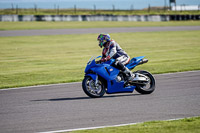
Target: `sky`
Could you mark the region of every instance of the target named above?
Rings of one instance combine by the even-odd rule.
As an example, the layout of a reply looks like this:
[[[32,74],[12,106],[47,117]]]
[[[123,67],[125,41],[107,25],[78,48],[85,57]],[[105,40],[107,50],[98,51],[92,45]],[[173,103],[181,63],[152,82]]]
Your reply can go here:
[[[166,1],[166,4],[169,5],[169,0],[4,0],[0,0],[0,8],[12,8],[12,4],[15,8],[17,4],[19,8],[33,8],[35,4],[36,4],[38,8],[54,8],[58,6],[60,7],[58,8],[73,8],[75,4],[77,8],[84,8],[93,9],[95,4],[96,8],[97,9],[113,9],[113,5],[115,8],[116,9],[130,9],[131,7],[135,9],[140,9],[147,8],[149,5],[150,3],[150,6],[164,6]],[[200,0],[176,0],[177,5],[183,5],[181,4],[190,5],[200,5]]]

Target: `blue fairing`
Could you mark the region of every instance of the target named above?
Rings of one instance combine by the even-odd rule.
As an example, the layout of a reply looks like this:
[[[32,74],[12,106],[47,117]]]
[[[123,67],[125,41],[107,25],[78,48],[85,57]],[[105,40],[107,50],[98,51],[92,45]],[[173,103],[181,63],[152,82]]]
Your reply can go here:
[[[108,84],[107,87],[107,93],[109,94],[113,93],[126,92],[133,92],[133,90],[134,90],[136,86],[132,86],[124,87],[124,81],[118,82],[116,80],[112,80],[112,81],[106,83]]]
[[[136,67],[139,63],[145,56],[138,56],[140,57],[136,57],[132,58],[130,62],[128,62],[130,63],[126,65],[127,68],[131,70]]]
[[[88,62],[88,63],[85,70],[85,76],[89,76],[94,80],[96,80],[98,75],[103,78],[107,81],[107,88],[106,92],[109,93],[126,92],[133,92],[133,91],[135,88],[135,86],[124,87],[124,81],[118,82],[116,80],[117,75],[119,74],[120,70],[119,70],[112,66],[110,65],[116,60],[112,59],[111,60],[101,64],[95,64],[95,59],[93,60]]]

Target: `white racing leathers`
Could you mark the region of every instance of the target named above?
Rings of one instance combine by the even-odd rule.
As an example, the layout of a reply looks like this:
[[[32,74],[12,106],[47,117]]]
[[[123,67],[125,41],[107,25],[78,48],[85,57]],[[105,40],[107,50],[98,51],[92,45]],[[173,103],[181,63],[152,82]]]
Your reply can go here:
[[[125,66],[128,62],[129,64],[130,58],[124,50],[120,47],[118,43],[117,43],[113,40],[110,41],[110,42],[106,44],[103,50],[102,56],[103,54],[102,58],[111,59],[111,58],[116,59],[115,63],[112,65],[122,71],[127,76],[128,80],[129,81],[133,81],[135,76],[126,66],[125,68]]]
[[[119,61],[120,62],[124,65],[128,63],[130,60],[130,58],[124,50],[120,47],[118,43],[117,43],[113,40],[110,41],[110,42],[106,44],[103,50],[102,54],[102,58],[105,58],[109,56],[111,58],[116,59],[116,63],[115,63],[116,65]]]

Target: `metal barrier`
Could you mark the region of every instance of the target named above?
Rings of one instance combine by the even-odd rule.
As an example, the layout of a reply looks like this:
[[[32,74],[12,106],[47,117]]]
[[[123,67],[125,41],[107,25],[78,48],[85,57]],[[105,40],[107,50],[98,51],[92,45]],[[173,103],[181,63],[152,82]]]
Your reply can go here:
[[[200,15],[170,15],[169,17],[170,21],[180,21],[193,20],[200,20]]]
[[[0,21],[177,21],[196,20],[200,20],[200,15],[0,15]]]

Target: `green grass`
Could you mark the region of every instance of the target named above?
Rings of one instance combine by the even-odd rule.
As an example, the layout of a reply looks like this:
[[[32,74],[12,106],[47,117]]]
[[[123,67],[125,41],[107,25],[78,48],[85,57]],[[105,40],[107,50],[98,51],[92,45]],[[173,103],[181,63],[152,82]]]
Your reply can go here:
[[[126,126],[114,127],[105,128],[99,129],[89,130],[75,131],[71,133],[199,133],[200,131],[200,117],[194,117],[192,118],[187,118],[179,120],[167,121],[156,121],[146,122],[139,124]]]
[[[89,58],[93,55],[100,55],[102,49],[99,48],[96,39],[98,34],[86,34],[82,35],[65,35],[43,36],[12,37],[0,37],[0,88],[5,88],[25,86],[44,84],[57,83],[80,81],[84,78],[84,69]],[[127,53],[132,57],[145,55],[149,59],[148,63],[137,67],[137,69],[144,69],[154,73],[161,73],[176,72],[194,70],[200,70],[200,31],[177,31],[175,32],[155,32],[133,33],[115,33],[111,34],[111,37],[116,40]]]
[[[200,13],[200,11],[170,11],[162,9],[155,9],[151,8],[151,10],[145,9],[147,10],[95,10],[97,11],[86,9],[75,9],[77,10],[71,9],[59,9],[59,11],[54,9],[36,9],[38,10],[32,9],[21,9],[19,8],[18,10],[14,9],[0,9],[0,15],[16,14],[21,15],[106,15],[104,14],[109,15],[161,15],[159,14],[164,15],[162,14],[169,15],[177,14],[182,15],[188,15],[186,14],[193,15],[199,15]]]
[[[190,25],[194,26],[198,26],[200,25],[200,21],[180,21],[172,22],[174,21],[166,22],[119,22],[115,21],[109,22],[102,22],[98,21],[96,22],[0,22],[0,30],[15,30],[34,29],[56,29],[75,28],[99,28],[118,27],[147,27],[158,26],[190,26]]]

